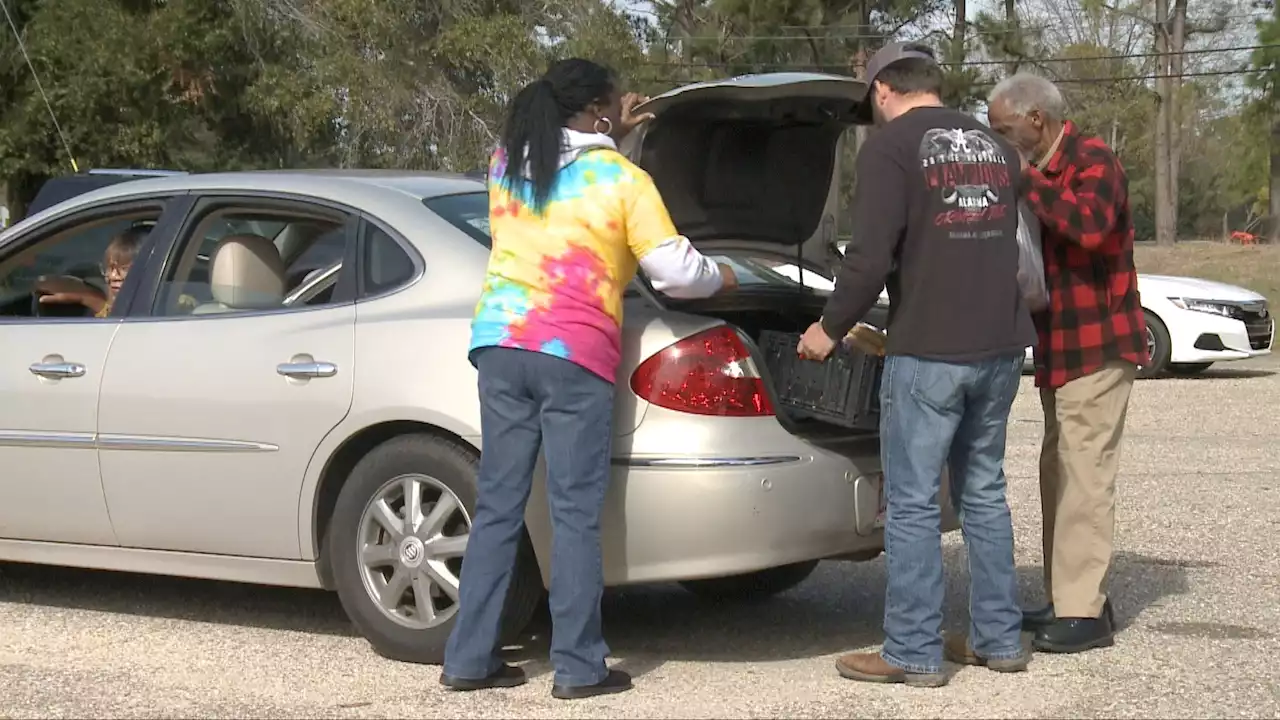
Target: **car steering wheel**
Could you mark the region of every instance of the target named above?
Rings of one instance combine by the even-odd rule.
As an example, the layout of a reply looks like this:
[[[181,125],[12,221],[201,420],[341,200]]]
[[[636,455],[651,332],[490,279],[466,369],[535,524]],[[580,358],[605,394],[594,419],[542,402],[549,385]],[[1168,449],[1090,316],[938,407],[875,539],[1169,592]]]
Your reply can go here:
[[[51,293],[33,291],[31,295],[31,316],[39,318],[46,317],[87,317],[93,315],[88,308],[78,303],[41,303],[39,299]],[[91,287],[101,290],[96,283],[91,282],[82,275],[88,274],[91,278],[94,274],[92,270],[74,268],[69,271],[61,274],[61,276],[82,282]]]
[[[32,292],[31,297],[31,316],[36,318],[53,317],[89,317],[89,309],[83,305],[74,302],[68,303],[41,303],[39,299],[48,293]]]

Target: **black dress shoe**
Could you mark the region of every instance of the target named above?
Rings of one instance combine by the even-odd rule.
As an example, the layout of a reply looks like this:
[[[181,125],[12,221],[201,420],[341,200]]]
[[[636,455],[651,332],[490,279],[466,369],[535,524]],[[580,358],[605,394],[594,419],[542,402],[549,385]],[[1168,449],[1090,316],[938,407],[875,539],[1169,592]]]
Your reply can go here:
[[[1033,632],[1040,628],[1053,623],[1057,620],[1052,602],[1044,607],[1023,611],[1022,630]],[[1114,619],[1113,610],[1110,599],[1104,600],[1103,613],[1107,618],[1114,632],[1118,627]]]
[[[1095,648],[1113,646],[1114,638],[1114,630],[1110,613],[1105,610],[1100,618],[1059,618],[1047,625],[1042,626],[1036,630],[1031,644],[1037,651],[1059,653],[1076,653]]]
[[[552,696],[557,699],[565,700],[584,699],[603,695],[621,693],[633,688],[631,675],[621,670],[610,670],[603,680],[593,685],[577,686],[570,686],[554,685],[552,689]]]
[[[522,668],[505,663],[498,671],[484,678],[474,679],[462,678],[445,674],[440,675],[439,683],[456,691],[471,691],[498,688],[510,688],[522,685],[527,682],[527,677]]]

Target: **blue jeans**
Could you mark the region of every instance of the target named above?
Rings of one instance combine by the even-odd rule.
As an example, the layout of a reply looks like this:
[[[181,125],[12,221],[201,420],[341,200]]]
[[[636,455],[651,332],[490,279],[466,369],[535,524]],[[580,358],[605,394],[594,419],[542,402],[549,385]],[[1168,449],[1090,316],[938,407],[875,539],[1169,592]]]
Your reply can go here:
[[[941,620],[944,589],[939,495],[942,468],[949,463],[951,501],[959,515],[968,552],[970,577],[970,646],[977,655],[990,659],[1016,658],[1022,654],[1011,519],[1006,497],[1004,466],[1008,416],[1019,386],[1024,354],[970,363],[937,362],[909,356],[887,357],[881,386],[881,453],[887,492],[887,511],[885,535],[888,576],[884,625],[886,637],[882,655],[888,663],[911,672],[939,673],[942,666]]]
[[[457,678],[480,679],[500,669],[499,638],[503,608],[512,576],[539,449],[546,458],[547,488],[553,533],[550,602],[553,625],[551,653],[556,685],[577,686],[599,683],[607,674],[605,659],[609,651],[602,634],[600,605],[603,588],[600,518],[610,474],[614,385],[568,360],[537,352],[505,348],[485,348],[473,355],[479,374],[483,452],[480,461],[476,510],[462,570],[458,617],[446,649],[444,672]]]

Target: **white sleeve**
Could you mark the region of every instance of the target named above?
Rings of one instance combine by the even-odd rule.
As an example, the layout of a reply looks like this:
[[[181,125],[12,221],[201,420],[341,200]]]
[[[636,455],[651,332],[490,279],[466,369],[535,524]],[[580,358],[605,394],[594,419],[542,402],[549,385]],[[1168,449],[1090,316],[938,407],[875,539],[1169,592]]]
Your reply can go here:
[[[689,240],[682,236],[677,236],[658,245],[639,259],[639,265],[651,281],[655,289],[671,297],[684,299],[703,298],[713,295],[721,289],[723,282],[718,265],[693,247]]]

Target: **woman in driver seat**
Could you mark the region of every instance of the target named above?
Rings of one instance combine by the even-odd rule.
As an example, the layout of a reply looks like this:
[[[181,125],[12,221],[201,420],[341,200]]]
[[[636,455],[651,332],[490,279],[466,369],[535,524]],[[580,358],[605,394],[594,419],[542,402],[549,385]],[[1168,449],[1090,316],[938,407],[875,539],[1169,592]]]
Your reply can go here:
[[[43,293],[39,299],[40,304],[79,304],[90,310],[94,317],[103,318],[109,314],[117,294],[122,287],[139,249],[149,233],[149,227],[133,227],[118,234],[108,243],[100,268],[106,284],[106,293],[79,279],[68,277],[58,277],[43,279],[37,284],[37,291]]]
[[[78,278],[64,276],[40,279],[35,288],[41,295],[38,301],[42,304],[79,304],[90,310],[96,318],[105,318],[110,314],[116,297],[123,285],[139,250],[149,234],[150,226],[136,226],[128,229],[113,237],[106,248],[100,268],[106,287],[106,293]],[[194,297],[184,294],[178,298],[178,307],[188,312],[198,304]]]

